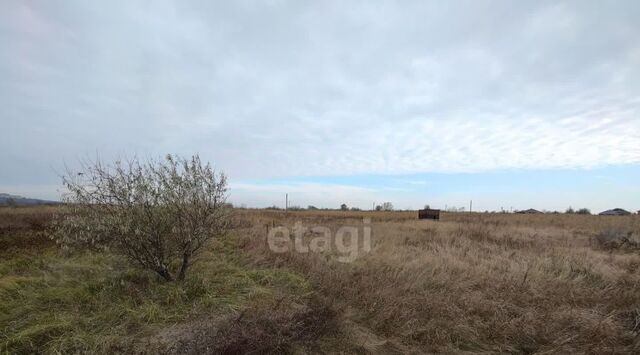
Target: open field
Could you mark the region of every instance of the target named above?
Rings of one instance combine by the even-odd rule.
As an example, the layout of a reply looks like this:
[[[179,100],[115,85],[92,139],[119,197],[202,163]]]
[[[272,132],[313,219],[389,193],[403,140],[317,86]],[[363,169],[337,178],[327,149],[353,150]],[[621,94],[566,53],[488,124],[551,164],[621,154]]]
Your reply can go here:
[[[51,218],[60,208],[0,208],[0,349],[9,353],[110,352],[239,353],[434,353],[640,353],[640,251],[631,242],[621,246],[599,243],[597,236],[624,236],[633,241],[640,236],[640,216],[613,217],[568,215],[444,214],[441,221],[418,221],[412,212],[269,211],[259,210],[236,210],[237,227],[226,240],[210,244],[184,283],[164,283],[152,274],[130,267],[120,256],[85,253],[65,255],[43,233]],[[342,226],[362,226],[363,218],[371,218],[371,252],[359,254],[353,263],[339,262],[340,253],[333,249],[324,253],[274,252],[267,247],[267,230],[276,226],[325,226],[334,232]],[[307,232],[304,239],[314,238],[313,232]]]

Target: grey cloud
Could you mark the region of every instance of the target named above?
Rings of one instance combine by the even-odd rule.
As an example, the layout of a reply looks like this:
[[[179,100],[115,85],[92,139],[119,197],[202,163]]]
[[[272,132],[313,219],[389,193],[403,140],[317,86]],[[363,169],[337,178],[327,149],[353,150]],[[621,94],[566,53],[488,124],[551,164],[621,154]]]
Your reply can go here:
[[[508,168],[576,167],[640,162],[639,134],[640,84],[640,5],[636,2],[489,2],[481,1],[429,2],[167,1],[151,3],[66,1],[61,3],[39,1],[0,3],[0,115],[3,135],[0,145],[0,183],[50,183],[54,178],[50,168],[99,151],[104,157],[119,153],[159,154],[199,152],[239,179],[297,175],[468,171]]]

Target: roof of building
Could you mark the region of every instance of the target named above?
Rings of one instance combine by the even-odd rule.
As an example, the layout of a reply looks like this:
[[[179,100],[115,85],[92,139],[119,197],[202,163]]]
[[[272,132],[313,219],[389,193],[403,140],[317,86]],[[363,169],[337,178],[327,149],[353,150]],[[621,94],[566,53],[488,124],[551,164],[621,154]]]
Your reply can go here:
[[[607,210],[600,213],[598,214],[601,215],[627,215],[631,214],[630,212],[620,208],[615,208],[613,209]]]
[[[538,214],[542,213],[542,212],[535,209],[530,208],[530,209],[518,211],[517,213],[528,214]]]

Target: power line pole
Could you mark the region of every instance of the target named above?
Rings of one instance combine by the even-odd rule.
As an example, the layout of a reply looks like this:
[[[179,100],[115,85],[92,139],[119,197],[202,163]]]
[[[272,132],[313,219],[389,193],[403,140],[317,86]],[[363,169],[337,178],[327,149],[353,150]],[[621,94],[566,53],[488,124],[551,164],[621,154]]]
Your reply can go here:
[[[470,205],[469,212],[472,212],[472,200],[470,200]]]
[[[285,194],[285,212],[289,211],[288,210],[288,194],[289,193]]]

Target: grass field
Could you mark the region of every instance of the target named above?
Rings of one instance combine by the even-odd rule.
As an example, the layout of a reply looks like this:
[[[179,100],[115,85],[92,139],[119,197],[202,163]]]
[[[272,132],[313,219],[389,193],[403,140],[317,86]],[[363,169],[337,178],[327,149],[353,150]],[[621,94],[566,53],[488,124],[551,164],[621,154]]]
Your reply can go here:
[[[184,283],[164,283],[151,273],[138,270],[116,255],[84,253],[65,255],[46,237],[45,228],[60,208],[0,208],[0,350],[9,353],[129,352],[146,353],[387,353],[639,353],[640,345],[640,252],[634,243],[640,235],[640,216],[611,217],[574,215],[444,214],[441,221],[418,221],[412,212],[267,211],[261,210],[236,210],[237,227],[227,239],[209,245]],[[349,263],[340,262],[337,250],[320,253],[274,252],[267,247],[267,231],[275,226],[324,226],[335,232],[340,226],[361,226],[365,217],[371,220],[372,236],[371,250]],[[630,242],[620,246],[615,243],[618,237],[628,237]],[[315,237],[310,231],[303,238]]]

